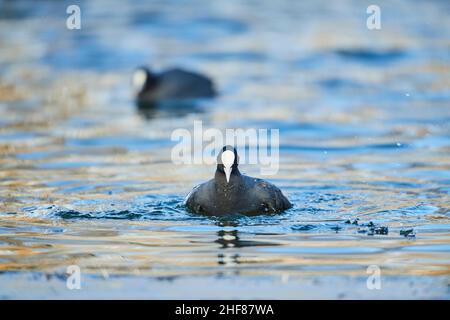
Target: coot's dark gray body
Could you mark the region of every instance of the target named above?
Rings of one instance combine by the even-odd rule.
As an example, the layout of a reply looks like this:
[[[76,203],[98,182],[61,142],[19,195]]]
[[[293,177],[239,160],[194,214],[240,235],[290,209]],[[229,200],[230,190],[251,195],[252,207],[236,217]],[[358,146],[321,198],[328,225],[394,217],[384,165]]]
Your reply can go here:
[[[192,190],[190,194],[186,197],[185,204],[193,212],[210,215],[223,215],[235,213],[254,215],[255,214],[274,213],[281,212],[293,206],[277,187],[263,180],[242,175],[239,171],[236,163],[233,167],[230,177],[229,182],[227,182],[223,168],[223,164],[218,164],[214,179],[199,185]]]
[[[144,103],[153,104],[161,102],[181,101],[186,99],[205,98],[212,97],[216,95],[213,82],[207,77],[200,74],[180,69],[172,69],[156,74],[151,73],[147,68],[140,68],[139,71],[147,73],[145,81],[138,90],[137,95],[137,103]]]

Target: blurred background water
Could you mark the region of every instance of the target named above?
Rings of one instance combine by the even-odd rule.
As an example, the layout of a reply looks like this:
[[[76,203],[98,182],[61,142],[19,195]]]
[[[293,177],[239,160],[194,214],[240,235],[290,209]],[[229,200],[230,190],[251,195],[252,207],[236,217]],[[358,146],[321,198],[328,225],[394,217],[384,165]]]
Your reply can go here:
[[[0,298],[22,298],[450,298],[450,25],[448,1],[376,1],[381,9],[381,30],[366,29],[366,9],[374,1],[151,1],[145,4],[132,1],[0,1]],[[279,186],[295,206],[282,215],[218,219],[194,215],[183,209],[182,200],[194,185],[212,177],[214,166],[172,164],[170,133],[177,128],[192,129],[194,120],[201,120],[205,126],[219,128],[271,128],[280,129],[280,171],[267,179]],[[145,113],[134,108],[129,76],[134,68],[145,63],[158,70],[179,65],[212,76],[220,92],[219,97],[193,108],[170,110],[161,107]],[[66,289],[66,268],[74,263],[82,269],[82,290]],[[81,30],[66,29],[66,7],[72,3],[81,7]],[[381,267],[382,290],[367,290],[368,265]],[[242,165],[242,172],[259,176],[259,166]],[[413,228],[414,237],[399,233]]]

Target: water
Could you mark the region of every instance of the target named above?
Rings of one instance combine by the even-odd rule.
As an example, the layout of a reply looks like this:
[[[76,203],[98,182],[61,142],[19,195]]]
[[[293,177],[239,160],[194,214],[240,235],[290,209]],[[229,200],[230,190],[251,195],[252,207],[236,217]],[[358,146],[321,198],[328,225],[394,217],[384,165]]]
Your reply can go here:
[[[115,5],[102,1],[81,1],[82,30],[65,29],[65,4],[56,2],[1,1],[0,16],[0,298],[28,298],[450,298],[450,246],[450,89],[449,4],[444,1],[419,2],[401,1],[378,2],[382,10],[382,30],[372,31],[366,29],[366,5],[356,1],[338,3],[275,1],[190,1],[156,1],[146,5],[128,1]],[[204,165],[176,166],[171,161],[171,132],[177,128],[193,129],[193,120],[201,120],[206,128],[278,128],[280,132],[280,171],[267,179],[279,186],[295,206],[281,215],[213,218],[187,213],[181,202],[194,185],[212,177],[214,167]],[[129,83],[131,69],[145,63],[157,69],[176,65],[201,71],[214,78],[221,93],[215,101],[204,101],[195,107],[139,111],[133,105]],[[82,272],[82,290],[67,290],[67,266],[78,265]],[[381,269],[381,290],[369,290],[366,284],[370,264]],[[260,177],[259,166],[242,164],[242,172]],[[409,235],[399,233],[413,228]]]

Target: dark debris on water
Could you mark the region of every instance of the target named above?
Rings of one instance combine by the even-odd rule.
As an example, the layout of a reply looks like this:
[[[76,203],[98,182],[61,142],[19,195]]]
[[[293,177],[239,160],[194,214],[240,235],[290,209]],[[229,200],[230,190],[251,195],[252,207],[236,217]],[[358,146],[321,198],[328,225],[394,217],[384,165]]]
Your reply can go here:
[[[414,238],[415,236],[415,234],[413,229],[401,229],[399,233],[403,236],[407,238]]]
[[[377,235],[389,235],[389,227],[376,224],[371,221],[367,223],[360,223],[359,217],[353,220],[348,219],[343,224],[331,225],[321,225],[338,233],[340,230],[344,229],[344,225],[348,225],[348,227],[353,227],[357,226],[357,232],[362,234],[366,234],[370,236]],[[292,225],[290,229],[297,231],[311,231],[320,228],[320,225],[302,224]]]
[[[351,220],[348,220],[344,223],[349,224],[358,225],[359,218],[357,218],[352,222]]]
[[[388,227],[386,226],[377,225],[371,221],[369,223],[365,224],[361,224],[359,230],[358,228],[358,233],[368,233],[366,234],[370,236],[377,235],[388,235],[389,231]]]
[[[355,219],[354,221],[348,220],[344,223],[348,224],[355,225],[359,226],[358,231],[358,233],[367,233],[367,235],[388,235],[389,231],[388,227],[384,226],[377,225],[375,224],[371,221],[368,223],[364,224],[359,224],[359,218]]]

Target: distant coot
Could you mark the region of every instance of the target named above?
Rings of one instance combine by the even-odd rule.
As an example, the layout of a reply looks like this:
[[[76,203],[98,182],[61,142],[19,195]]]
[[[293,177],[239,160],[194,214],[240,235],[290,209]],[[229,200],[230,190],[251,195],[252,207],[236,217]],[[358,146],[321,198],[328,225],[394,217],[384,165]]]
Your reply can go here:
[[[212,215],[225,215],[234,213],[247,214],[252,214],[275,213],[283,211],[293,206],[277,187],[263,180],[243,175],[239,172],[238,165],[238,155],[236,149],[230,146],[225,146],[218,155],[217,160],[217,168],[213,179],[197,186],[186,197],[185,204],[189,209],[197,213]]]
[[[167,70],[160,73],[153,73],[146,67],[139,67],[134,72],[132,79],[132,83],[136,96],[136,101],[140,107],[146,104],[151,105],[169,101],[179,102],[190,99],[214,97],[216,93],[213,82],[207,77],[197,73],[176,68]]]

